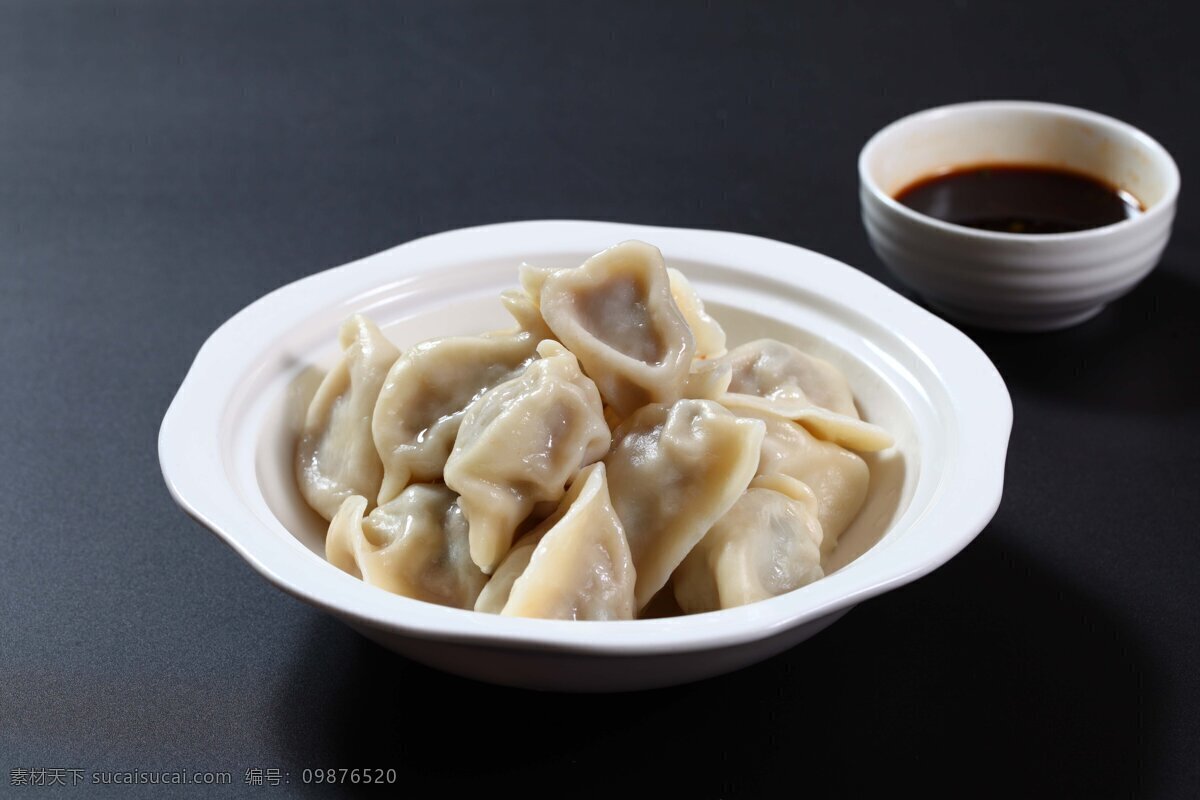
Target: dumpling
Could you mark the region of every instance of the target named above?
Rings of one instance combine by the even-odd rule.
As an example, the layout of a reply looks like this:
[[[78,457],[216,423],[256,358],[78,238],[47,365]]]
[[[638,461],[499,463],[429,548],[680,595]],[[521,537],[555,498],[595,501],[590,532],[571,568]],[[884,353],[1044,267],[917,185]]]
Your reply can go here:
[[[489,575],[508,552],[515,530],[539,502],[561,500],[567,484],[579,469],[602,458],[612,441],[595,384],[580,371],[578,360],[558,342],[544,341],[536,349],[541,358],[530,363],[522,374],[480,395],[467,409],[453,448],[445,466],[445,483],[461,495],[459,500],[470,526],[470,547],[473,560]]]
[[[501,615],[557,619],[605,620],[633,619],[635,611],[635,573],[624,529],[612,506],[603,463],[594,463],[580,472],[555,515],[543,525],[544,533],[533,532],[539,538],[526,567],[512,585]]]
[[[820,407],[814,406],[788,415],[816,437],[859,452],[874,452],[887,449],[895,443],[891,434],[879,426],[830,411]]]
[[[534,305],[540,309],[541,292],[547,279],[555,272],[560,270],[557,268],[537,266],[527,263],[521,263],[518,272],[518,278],[522,291],[529,297]]]
[[[444,338],[418,344],[402,355],[388,371],[375,407],[371,425],[375,444],[383,465],[383,477],[377,500],[381,504],[390,502],[411,482],[428,482],[441,480],[446,461],[452,449],[467,406],[485,391],[518,375],[536,358],[537,340],[531,332],[519,331],[486,335]]]
[[[739,416],[762,420],[766,426],[758,469],[758,475],[783,474],[802,482],[813,491],[818,501],[818,516],[823,534],[821,546],[822,556],[833,551],[839,537],[857,515],[866,499],[870,480],[869,468],[864,460],[856,454],[833,443],[816,438],[801,426],[785,418],[761,409],[733,404],[728,407]]]
[[[582,475],[589,474],[594,464],[586,467],[578,473],[562,500],[555,504],[539,503],[538,506],[552,506],[546,514],[539,515],[536,506],[534,513],[523,524],[529,526],[529,520],[536,516],[542,516],[540,520],[532,525],[525,534],[517,539],[494,572],[478,598],[475,609],[482,612],[500,614],[507,602],[513,585],[527,567],[537,546],[544,534],[562,518],[583,487]]]
[[[649,403],[671,403],[683,396],[696,347],[688,324],[673,300],[666,268],[659,249],[642,242],[626,241],[594,256],[577,268],[552,271],[523,270],[522,280],[531,295],[536,290],[541,313],[555,337],[577,356],[585,372],[596,382],[603,400],[623,417]]]
[[[296,473],[299,487],[307,503],[327,520],[332,518],[347,497],[358,494],[374,501],[379,491],[384,470],[371,433],[371,417],[385,377],[400,353],[384,336],[373,322],[361,315],[354,315],[343,324],[339,333],[339,343],[343,351],[342,359],[325,377],[310,403],[297,450]]]
[[[715,402],[704,400],[681,400],[671,405],[654,404],[644,407],[624,421],[614,435],[615,445],[605,460],[613,505],[625,529],[637,575],[636,604],[640,610],[665,584],[674,569],[717,520],[728,511],[749,484],[757,467],[766,425],[758,420],[739,418]]]
[[[705,312],[704,305],[684,275],[677,269],[667,268],[672,296],[688,324],[696,344],[696,349],[682,396],[691,399],[718,399],[727,392],[732,380],[732,368],[729,364],[712,360],[726,353],[726,334],[717,322]]]
[[[717,361],[732,368],[732,377],[728,391],[731,403],[761,408],[799,422],[816,436],[859,451],[882,450],[892,445],[893,439],[885,430],[860,419],[848,382],[836,366],[776,340],[760,339],[735,348]]]
[[[840,371],[831,364],[777,340],[760,339],[740,346],[729,352],[721,361],[732,366],[733,374],[729,392],[766,400],[778,414],[789,416],[796,410],[816,405],[855,419],[860,418],[849,385]]]
[[[534,298],[522,289],[510,289],[501,292],[500,298],[507,311],[513,316],[520,329],[529,332],[538,341],[555,338],[545,322]]]
[[[696,349],[694,355],[695,359],[707,359],[723,356],[726,352],[726,334],[717,321],[705,311],[704,304],[682,272],[674,268],[667,268],[671,295],[693,334]]]
[[[539,542],[544,530],[536,529],[517,540],[484,586],[474,606],[474,611],[500,614],[508,601],[513,585],[526,569]]]
[[[470,558],[467,521],[457,503],[457,495],[444,485],[414,484],[406,489],[395,499],[374,509],[364,520],[367,499],[357,496],[348,497],[330,525],[326,541],[326,558],[336,566],[368,583],[393,593],[420,600],[470,610],[488,579]]]
[[[723,398],[727,391],[732,379],[732,370],[729,365],[718,361],[698,360],[694,361],[686,382],[683,397],[691,399],[703,399],[718,400]]]
[[[611,406],[604,406],[603,409],[604,419],[610,430],[614,430],[619,426],[623,419]]]
[[[784,475],[756,476],[747,490],[686,557],[675,572],[672,581],[676,600],[686,613],[698,613],[743,605],[786,593],[823,577],[819,546],[823,535],[817,516],[818,498],[802,483]]]
[[[612,506],[608,490],[604,463],[594,463],[580,472],[555,513],[519,542],[501,564],[476,606],[476,610],[491,610],[500,604],[502,615],[554,619],[604,620],[633,618],[635,574],[624,529]]]

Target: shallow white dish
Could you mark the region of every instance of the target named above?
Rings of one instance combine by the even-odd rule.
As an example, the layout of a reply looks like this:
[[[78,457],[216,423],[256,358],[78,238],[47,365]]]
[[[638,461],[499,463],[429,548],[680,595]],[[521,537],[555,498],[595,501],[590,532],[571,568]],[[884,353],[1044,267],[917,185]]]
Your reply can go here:
[[[920,577],[950,559],[983,529],[999,505],[1012,410],[1005,384],[984,354],[963,334],[867,276],[834,260],[794,246],[741,234],[593,222],[541,221],[484,226],[431,236],[285,286],[255,302],[220,327],[203,346],[162,422],[158,453],[167,485],[177,502],[280,588],[335,615],[374,641],[431,666],[489,682],[544,689],[610,691],[672,685],[731,671],[785,650],[829,625],[857,603]],[[431,337],[480,331],[510,324],[496,296],[514,283],[519,262],[572,267],[599,250],[632,237],[660,246],[669,263],[682,269],[736,344],[763,335],[792,341],[842,366],[865,416],[897,435],[897,447],[873,461],[869,503],[835,549],[824,579],[789,594],[749,606],[696,616],[624,622],[573,622],[504,618],[432,605],[386,593],[339,571],[322,558],[324,525],[301,501],[292,476],[295,419],[321,370],[334,362],[337,325],[352,312],[366,312],[402,348]]]

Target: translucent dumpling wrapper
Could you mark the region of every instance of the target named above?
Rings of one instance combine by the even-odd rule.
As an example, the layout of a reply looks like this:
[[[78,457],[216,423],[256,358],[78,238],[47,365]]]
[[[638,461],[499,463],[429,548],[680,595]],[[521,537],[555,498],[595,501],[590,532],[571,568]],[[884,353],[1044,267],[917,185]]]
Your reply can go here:
[[[381,505],[396,497],[408,484],[441,480],[446,461],[452,449],[467,406],[487,390],[520,374],[536,357],[537,340],[532,332],[519,331],[439,339],[418,344],[403,354],[389,370],[378,397],[371,424],[374,442],[385,470],[377,499]]]
[[[725,332],[716,320],[706,312],[703,303],[683,273],[676,268],[667,268],[672,297],[691,330],[695,343],[694,359],[709,359],[721,356],[727,352]]]
[[[538,503],[532,515],[522,524],[527,528],[527,532],[519,536],[494,572],[478,598],[475,609],[482,612],[500,614],[507,602],[513,585],[527,567],[538,544],[547,531],[561,519],[578,496],[583,487],[582,476],[589,475],[595,464],[583,468],[576,476],[561,501],[555,504]],[[538,513],[546,506],[551,506],[546,513]],[[539,519],[530,526],[530,520],[535,517]]]
[[[803,483],[783,475],[756,476],[747,490],[686,557],[675,572],[672,581],[676,600],[686,613],[697,613],[735,607],[777,596],[804,586],[822,577],[820,545],[823,536],[818,516],[818,499]]]
[[[642,242],[627,241],[593,256],[578,268],[550,271],[522,270],[522,280],[530,294],[537,290],[540,312],[557,339],[577,356],[585,372],[596,382],[603,400],[624,417],[649,403],[671,403],[683,397],[696,347],[691,330],[672,297],[666,268],[659,249]]]
[[[624,419],[610,406],[604,406],[603,411],[605,420],[611,431],[617,428]]]
[[[766,426],[758,469],[758,475],[783,474],[802,482],[813,491],[818,501],[818,516],[823,534],[821,546],[822,556],[833,551],[840,536],[858,514],[866,499],[870,481],[870,473],[867,463],[856,454],[836,444],[815,437],[799,424],[759,408],[731,405],[729,409],[739,416],[762,420]]]
[[[736,348],[716,361],[733,369],[727,396],[720,398],[724,404],[756,407],[796,421],[818,437],[858,451],[868,452],[885,449],[893,444],[893,437],[880,427],[861,420],[846,377],[833,365],[777,340],[759,339]]]
[[[368,498],[373,506],[382,481],[383,467],[372,436],[371,419],[379,393],[389,369],[401,353],[368,318],[355,314],[343,324],[339,333],[339,344],[343,352],[341,359],[326,375],[309,405],[297,451],[296,472],[299,488],[307,503],[327,520],[334,516],[346,498],[356,494]]]
[[[532,531],[516,541],[483,588],[474,607],[474,611],[496,614],[500,614],[508,601],[513,585],[526,569],[540,540],[540,532]]]
[[[443,485],[413,484],[393,500],[376,508],[364,518],[367,500],[355,495],[346,500],[330,524],[326,542],[327,559],[342,570],[386,591],[423,601],[465,609],[472,609],[488,578],[470,558],[467,521],[457,503],[457,495]]]
[[[763,414],[773,414],[796,423],[818,439],[859,452],[874,452],[887,449],[895,443],[892,435],[879,426],[812,405],[808,408],[794,410],[792,414],[779,414],[776,405],[765,403],[759,398],[727,392],[720,397],[720,404],[740,415],[750,416],[750,411],[759,411]]]
[[[636,596],[639,611],[663,587],[681,561],[717,520],[731,508],[755,475],[765,430],[763,421],[738,417],[714,401],[682,399],[671,405],[654,404],[644,407],[625,420],[615,434],[614,448],[605,460],[611,497],[619,519],[624,525],[637,575]]]
[[[502,615],[553,619],[602,620],[633,619],[635,611],[634,591],[635,574],[624,529],[613,508],[608,491],[604,464],[596,463],[581,471],[553,515],[519,541],[498,568],[476,605],[476,610],[493,610],[498,606]]]
[[[605,421],[600,396],[594,383],[580,371],[578,360],[558,342],[544,341],[536,349],[541,357],[528,365],[522,374],[487,391],[468,406],[444,472],[446,484],[461,495],[459,500],[470,526],[470,547],[473,560],[490,575],[511,547],[515,530],[539,503],[562,499],[568,483],[581,468],[604,457],[612,440]]]
[[[894,437],[880,426],[858,419],[835,413],[826,409],[814,406],[806,409],[800,410],[789,416],[817,437],[859,452],[874,452],[887,449],[894,444]]]
[[[510,289],[501,292],[500,298],[507,311],[513,316],[520,329],[533,335],[536,341],[555,338],[545,322],[535,299],[522,289]]]
[[[729,365],[718,361],[708,361],[696,359],[690,369],[684,390],[684,397],[690,399],[700,399],[719,400],[725,396],[732,379],[732,370]]]
[[[542,290],[547,279],[555,272],[560,270],[556,268],[538,266],[523,262],[518,269],[518,279],[523,292],[540,311],[540,300]]]
[[[759,339],[737,347],[721,359],[734,370],[729,392],[768,401],[777,413],[790,417],[794,409],[801,409],[815,405],[852,418],[859,417],[849,385],[843,374],[833,365],[785,343],[771,339]]]
[[[502,291],[500,295],[501,302],[517,323],[519,329],[529,332],[534,335],[537,341],[552,340],[556,338],[543,318],[540,307],[540,296],[541,288],[548,276],[557,270],[553,268],[538,267],[523,262],[518,270],[521,287]]]

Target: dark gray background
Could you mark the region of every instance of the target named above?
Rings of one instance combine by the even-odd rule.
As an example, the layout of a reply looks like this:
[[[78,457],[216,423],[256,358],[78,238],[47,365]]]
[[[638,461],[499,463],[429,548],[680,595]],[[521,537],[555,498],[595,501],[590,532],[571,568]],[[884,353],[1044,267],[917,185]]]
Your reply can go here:
[[[852,794],[894,787],[1000,796],[1194,796],[1200,785],[1200,591],[1200,388],[1200,226],[1188,179],[1200,169],[1197,39],[1184,5],[912,3],[889,4],[591,3],[29,2],[0,3],[0,420],[0,796],[46,794],[9,786],[12,768],[232,770],[236,795],[246,768],[289,770],[293,784],[254,795],[295,796],[304,767],[396,767],[408,789],[512,786],[525,793],[604,794],[644,785],[685,797]],[[424,234],[487,222],[532,218],[590,218],[747,231],[799,244],[841,259],[894,286],[868,247],[857,215],[855,156],[868,136],[896,116],[944,102],[999,97],[1052,100],[1108,112],[1147,130],[1176,155],[1186,183],[1173,240],[1158,271],[1096,319],[1068,332],[1034,336],[971,332],[1008,380],[1016,412],[1003,505],[992,524],[959,558],[916,584],[864,604],[828,631],[779,658],[724,678],[654,693],[608,697],[551,696],[494,688],[444,676],[396,657],[272,586],[172,504],[157,468],[158,423],[202,341],[226,318],[271,288]],[[163,796],[121,788],[90,794]]]

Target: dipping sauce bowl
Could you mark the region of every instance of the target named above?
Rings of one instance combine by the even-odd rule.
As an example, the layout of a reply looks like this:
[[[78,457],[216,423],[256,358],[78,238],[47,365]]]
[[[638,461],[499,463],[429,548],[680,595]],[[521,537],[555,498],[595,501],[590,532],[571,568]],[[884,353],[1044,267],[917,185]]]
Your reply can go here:
[[[1108,303],[1128,292],[1157,265],[1170,236],[1180,184],[1179,170],[1169,153],[1146,133],[1111,117],[1063,105],[1015,101],[985,101],[943,106],[900,119],[875,134],[862,149],[858,162],[862,218],[874,250],[892,272],[922,295],[927,302],[948,317],[977,326],[1015,331],[1043,331],[1068,327],[1094,317]],[[1016,233],[967,227],[920,213],[896,200],[906,188],[937,175],[982,165],[1034,166],[1082,173],[1135,198],[1145,210],[1127,219],[1099,227],[1063,233]]]

